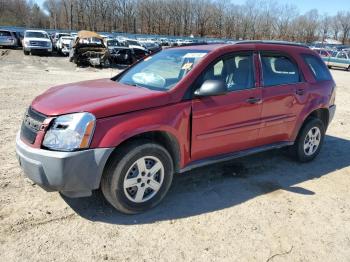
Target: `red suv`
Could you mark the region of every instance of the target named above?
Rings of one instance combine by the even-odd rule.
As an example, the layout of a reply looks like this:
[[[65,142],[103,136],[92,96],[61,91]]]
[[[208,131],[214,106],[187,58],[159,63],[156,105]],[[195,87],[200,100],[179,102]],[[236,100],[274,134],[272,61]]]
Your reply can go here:
[[[93,190],[100,188],[108,201],[118,210],[125,213],[137,213],[153,207],[161,201],[170,187],[174,173],[180,173],[202,166],[276,148],[289,147],[289,151],[301,162],[311,161],[319,152],[328,126],[335,112],[335,84],[326,66],[319,56],[307,47],[295,44],[252,41],[226,45],[213,45],[191,46],[168,49],[144,59],[113,78],[81,82],[53,87],[35,99],[27,111],[16,140],[17,155],[25,174],[36,183],[48,191],[58,191],[69,197],[89,196]]]

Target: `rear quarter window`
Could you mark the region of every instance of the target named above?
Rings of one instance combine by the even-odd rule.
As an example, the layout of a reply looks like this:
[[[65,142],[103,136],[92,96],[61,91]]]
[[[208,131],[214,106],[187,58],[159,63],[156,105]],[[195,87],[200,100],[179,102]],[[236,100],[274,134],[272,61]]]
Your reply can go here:
[[[303,54],[302,56],[305,62],[308,66],[309,68],[312,72],[317,82],[318,81],[325,81],[332,80],[331,74],[330,73],[327,67],[323,61],[320,58],[313,55],[307,54]]]

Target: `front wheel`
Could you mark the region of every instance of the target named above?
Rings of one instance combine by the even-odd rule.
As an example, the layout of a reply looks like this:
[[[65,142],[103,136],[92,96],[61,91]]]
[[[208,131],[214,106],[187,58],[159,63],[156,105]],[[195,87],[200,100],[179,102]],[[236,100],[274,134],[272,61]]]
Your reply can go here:
[[[138,140],[128,145],[118,149],[112,156],[108,163],[104,174],[101,181],[101,188],[104,195],[108,202],[114,206],[118,210],[124,213],[131,214],[142,212],[147,210],[155,206],[164,198],[170,187],[173,176],[173,162],[171,157],[167,150],[162,146],[149,141],[140,141]]]
[[[299,134],[295,143],[291,148],[291,152],[294,157],[301,162],[308,162],[314,159],[319,153],[322,146],[325,134],[325,128],[324,124],[320,119],[316,118],[311,118],[302,128],[299,133]]]

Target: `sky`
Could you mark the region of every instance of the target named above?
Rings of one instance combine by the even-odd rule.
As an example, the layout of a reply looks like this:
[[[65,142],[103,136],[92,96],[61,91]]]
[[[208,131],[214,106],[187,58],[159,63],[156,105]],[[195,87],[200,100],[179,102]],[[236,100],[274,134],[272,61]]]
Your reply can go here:
[[[280,1],[274,0],[282,4],[292,4],[296,6],[302,14],[312,9],[318,9],[318,10],[320,14],[324,14],[326,13],[330,15],[334,15],[339,11],[350,11],[350,0],[278,0]],[[240,4],[244,4],[247,0],[231,0],[232,3]],[[34,0],[34,2],[37,2],[41,7],[45,0]]]

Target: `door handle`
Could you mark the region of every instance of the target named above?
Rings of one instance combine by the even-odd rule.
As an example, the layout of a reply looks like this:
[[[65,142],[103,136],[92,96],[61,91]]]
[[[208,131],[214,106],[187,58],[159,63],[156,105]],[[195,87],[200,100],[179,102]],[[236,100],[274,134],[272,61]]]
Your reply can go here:
[[[246,102],[252,104],[256,104],[261,103],[262,99],[261,101],[261,98],[255,97],[251,97],[247,99]]]
[[[304,89],[297,89],[296,92],[297,95],[304,95],[305,91]]]

